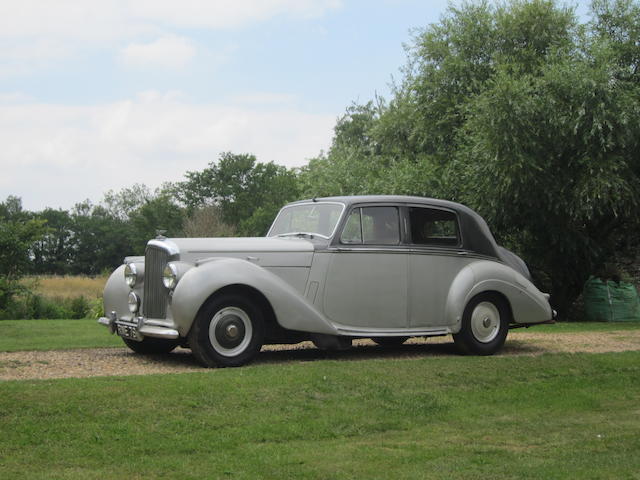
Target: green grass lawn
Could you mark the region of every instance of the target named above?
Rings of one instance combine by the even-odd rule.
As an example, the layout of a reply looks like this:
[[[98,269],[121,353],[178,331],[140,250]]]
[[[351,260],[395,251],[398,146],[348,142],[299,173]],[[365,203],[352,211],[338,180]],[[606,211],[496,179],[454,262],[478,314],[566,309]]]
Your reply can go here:
[[[587,332],[609,331],[618,330],[636,330],[640,329],[640,322],[557,322],[559,323],[541,325],[533,327],[511,330],[509,334],[516,332],[556,333]]]
[[[8,320],[0,321],[0,351],[47,350],[123,346],[122,340],[117,336],[111,335],[105,327],[100,325],[94,320]]]
[[[418,356],[406,358],[356,356],[334,357],[294,357],[290,362],[260,363],[238,369],[204,370],[200,373],[56,380],[0,381],[0,478],[102,479],[209,478],[233,479],[280,478],[339,479],[466,478],[470,479],[583,478],[640,479],[640,352],[603,354],[544,355],[537,357],[502,357]],[[0,321],[0,351],[121,346],[121,340],[93,321],[83,320]],[[564,323],[528,330],[549,333],[638,329],[640,324],[602,324]]]
[[[0,382],[0,478],[67,479],[156,479],[160,478],[211,479],[305,478],[310,479],[524,479],[584,478],[640,479],[640,352],[606,354],[545,355],[538,357],[422,357],[400,359],[324,360],[278,364],[258,364],[238,369],[223,369],[184,374],[33,381]]]
[[[0,322],[0,351],[45,350],[123,346],[122,340],[118,337],[109,333],[106,328],[100,325],[94,320],[6,320]],[[559,323],[552,325],[543,325],[526,329],[513,330],[509,335],[516,335],[521,332],[557,333],[587,331],[608,331],[617,330],[640,329],[640,323]]]

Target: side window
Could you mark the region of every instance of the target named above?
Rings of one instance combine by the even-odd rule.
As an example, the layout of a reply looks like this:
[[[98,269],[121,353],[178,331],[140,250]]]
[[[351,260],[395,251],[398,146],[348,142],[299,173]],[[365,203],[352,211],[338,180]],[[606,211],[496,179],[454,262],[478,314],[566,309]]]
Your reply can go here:
[[[342,234],[340,238],[340,242],[344,244],[362,244],[362,239],[361,216],[360,209],[358,208],[351,212],[343,230]]]
[[[340,238],[341,243],[348,244],[391,245],[397,245],[400,241],[400,226],[398,209],[395,207],[366,207],[364,208],[357,208],[352,211],[346,223]]]
[[[459,231],[456,216],[453,212],[442,210],[426,208],[412,207],[409,210],[409,219],[411,227],[412,244],[431,245],[456,246],[460,244]]]

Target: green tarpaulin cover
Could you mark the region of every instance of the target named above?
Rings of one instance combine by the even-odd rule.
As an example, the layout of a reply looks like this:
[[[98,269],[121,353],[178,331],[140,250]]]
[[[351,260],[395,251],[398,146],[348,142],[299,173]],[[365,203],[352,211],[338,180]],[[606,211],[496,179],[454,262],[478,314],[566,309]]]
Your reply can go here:
[[[622,282],[617,283],[611,280],[605,281],[595,277],[591,276],[584,285],[583,294],[586,317],[588,321],[620,322],[629,321],[640,321],[640,301],[637,290],[633,284]]]

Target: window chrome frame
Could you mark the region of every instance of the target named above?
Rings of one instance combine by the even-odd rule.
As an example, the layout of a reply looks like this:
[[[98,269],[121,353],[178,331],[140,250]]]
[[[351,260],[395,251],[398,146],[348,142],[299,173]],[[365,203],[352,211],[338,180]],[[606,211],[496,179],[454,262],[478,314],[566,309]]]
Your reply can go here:
[[[453,209],[439,206],[434,206],[426,204],[417,204],[409,203],[405,205],[405,219],[406,223],[405,228],[405,233],[404,244],[412,248],[422,249],[424,248],[447,249],[453,249],[457,250],[464,249],[464,237],[460,220],[460,218],[457,211]],[[417,208],[444,211],[453,214],[455,219],[457,235],[457,243],[452,245],[430,243],[426,244],[422,244],[414,243],[412,232],[411,233],[412,225],[410,214],[410,208]]]
[[[298,232],[292,232],[275,235],[271,235],[272,231],[277,219],[284,210],[295,207],[311,205],[315,206],[320,205],[339,205],[341,209],[336,222],[331,233],[327,236],[316,232],[303,232],[305,233],[319,237],[327,240],[333,238],[339,225],[341,225],[346,208],[346,204],[342,202],[330,201],[307,201],[309,202],[295,203],[286,205],[280,209],[273,221],[266,235],[269,238],[278,238],[280,235],[285,236]]]
[[[357,251],[355,250],[369,251],[378,250],[391,251],[406,250],[408,246],[406,242],[406,235],[403,208],[406,205],[393,202],[360,202],[350,205],[348,210],[344,214],[338,227],[340,235],[335,235],[329,247],[333,250],[345,251],[350,250]],[[361,230],[362,228],[362,208],[372,208],[374,207],[395,207],[398,213],[399,239],[398,244],[364,243],[364,238],[362,238],[362,243],[356,244],[341,243],[341,235],[352,212],[356,209],[360,209]]]

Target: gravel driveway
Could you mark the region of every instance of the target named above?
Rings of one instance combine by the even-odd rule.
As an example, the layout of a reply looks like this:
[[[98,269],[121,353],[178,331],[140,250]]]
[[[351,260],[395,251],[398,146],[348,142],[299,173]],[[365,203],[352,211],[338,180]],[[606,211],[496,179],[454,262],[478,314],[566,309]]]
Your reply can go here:
[[[138,375],[203,371],[187,349],[178,349],[167,355],[138,355],[125,348],[100,348],[69,350],[44,351],[0,352],[0,380],[33,379],[127,375]],[[563,333],[536,333],[532,331],[515,331],[510,333],[501,356],[518,355],[539,355],[547,353],[572,353],[577,352],[598,353],[640,350],[640,330],[621,330],[619,331]],[[380,347],[367,340],[354,341],[355,348],[341,352],[327,352],[318,350],[309,342],[291,346],[266,346],[253,364],[312,361],[329,358],[348,360],[359,360],[373,358],[397,358],[436,355],[448,356],[456,353],[451,336],[422,339],[412,339],[403,346],[391,348]]]

